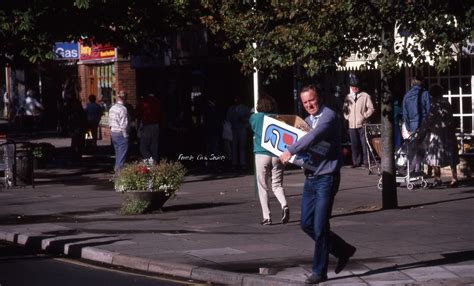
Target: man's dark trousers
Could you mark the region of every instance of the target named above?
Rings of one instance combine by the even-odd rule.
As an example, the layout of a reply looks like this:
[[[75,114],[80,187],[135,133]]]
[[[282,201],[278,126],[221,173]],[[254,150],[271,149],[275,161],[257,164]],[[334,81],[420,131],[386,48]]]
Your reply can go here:
[[[363,164],[368,165],[367,145],[365,133],[364,128],[349,128],[349,133],[351,144],[351,148],[353,165],[359,165]],[[362,149],[362,154],[361,152]]]
[[[340,173],[338,173],[324,175],[308,176],[305,181],[301,209],[301,228],[315,241],[315,245],[312,272],[322,277],[326,277],[329,257],[329,253],[339,258],[347,254],[350,245],[336,234],[330,231],[330,225],[329,221],[335,196],[338,190],[340,181]]]

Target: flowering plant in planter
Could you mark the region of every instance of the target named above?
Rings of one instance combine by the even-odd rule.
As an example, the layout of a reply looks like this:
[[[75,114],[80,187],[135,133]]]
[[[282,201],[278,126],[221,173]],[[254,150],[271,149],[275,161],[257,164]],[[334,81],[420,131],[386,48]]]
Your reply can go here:
[[[114,178],[115,190],[119,192],[135,192],[139,191],[156,192],[164,192],[173,195],[179,188],[183,182],[186,170],[180,162],[174,162],[166,160],[162,160],[159,164],[153,164],[153,160],[146,160],[125,164]]]
[[[139,214],[156,209],[160,209],[170,196],[174,196],[176,192],[183,182],[186,171],[182,163],[163,160],[158,164],[154,164],[152,159],[126,164],[118,173],[114,178],[114,186],[116,191],[127,194],[126,199],[121,210],[123,214]]]

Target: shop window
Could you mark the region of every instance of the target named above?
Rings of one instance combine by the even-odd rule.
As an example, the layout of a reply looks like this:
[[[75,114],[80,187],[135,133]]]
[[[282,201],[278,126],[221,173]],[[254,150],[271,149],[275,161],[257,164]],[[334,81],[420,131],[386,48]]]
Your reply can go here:
[[[460,113],[460,98],[458,97],[452,97],[450,101],[453,111],[453,113]]]
[[[467,77],[465,77],[461,79],[461,82],[462,94],[470,94],[471,92],[471,79]]]
[[[114,64],[109,64],[105,65],[96,66],[97,82],[97,89],[100,101],[102,101],[108,108],[112,104],[112,100],[113,92],[112,86],[114,81],[115,74],[114,73]]]
[[[473,129],[473,121],[472,117],[471,117],[465,116],[467,117],[463,117],[463,128],[462,132],[465,133],[471,133]]]
[[[473,113],[473,103],[474,105],[473,98],[471,97],[463,97],[462,100],[462,112],[465,114],[469,114]]]
[[[451,94],[457,94],[455,95],[459,94],[459,79],[457,78],[451,78],[450,81],[450,86],[449,91],[450,89]]]

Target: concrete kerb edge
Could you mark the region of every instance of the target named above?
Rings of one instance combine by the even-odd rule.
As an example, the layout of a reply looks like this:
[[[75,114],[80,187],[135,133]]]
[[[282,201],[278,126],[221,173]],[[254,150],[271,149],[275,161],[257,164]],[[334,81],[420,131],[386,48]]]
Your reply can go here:
[[[244,274],[184,264],[174,263],[169,263],[132,256],[122,254],[115,252],[105,250],[95,247],[82,247],[80,258],[106,264],[125,267],[131,269],[183,278],[228,285],[257,286],[265,286],[272,285],[276,286],[291,285],[302,285],[293,281],[264,276],[251,274]],[[0,240],[9,242],[24,246],[32,234],[0,231]],[[38,245],[41,250],[42,243]]]
[[[19,233],[14,232],[10,232],[0,231],[0,238],[1,240],[13,243],[17,243],[17,238],[18,240]]]
[[[212,269],[203,267],[197,267],[193,269],[192,268],[191,279],[201,281],[206,281],[223,284],[228,285],[242,285],[244,275],[243,274],[225,271]]]

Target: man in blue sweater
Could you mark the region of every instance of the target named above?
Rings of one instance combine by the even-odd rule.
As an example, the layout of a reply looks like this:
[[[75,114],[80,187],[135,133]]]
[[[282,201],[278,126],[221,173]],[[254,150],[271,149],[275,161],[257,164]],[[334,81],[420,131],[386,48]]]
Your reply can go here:
[[[409,136],[416,131],[427,116],[429,112],[430,104],[430,97],[428,92],[422,87],[423,79],[418,76],[411,79],[411,88],[405,95],[403,99],[403,121]],[[408,149],[408,157],[410,165],[410,172],[420,173],[421,169],[421,163],[422,159],[420,154],[416,154],[416,150]]]
[[[327,273],[329,253],[338,258],[335,272],[339,273],[346,265],[350,257],[354,255],[356,248],[331,231],[329,221],[335,196],[338,190],[340,181],[340,169],[342,165],[340,129],[340,121],[336,113],[322,104],[322,99],[318,94],[314,85],[309,85],[302,88],[300,95],[303,106],[309,115],[305,120],[313,129],[285,150],[279,158],[283,163],[287,163],[293,155],[306,150],[324,141],[330,144],[324,154],[319,154],[313,166],[315,171],[305,170],[306,177],[301,204],[301,229],[315,241],[315,246],[312,273],[304,283],[309,284],[316,284],[327,280]]]
[[[423,79],[420,77],[415,77],[411,79],[411,88],[405,95],[403,99],[403,120],[406,128],[409,134],[415,132],[421,124],[421,123],[427,116],[429,112],[430,104],[430,97],[428,92],[422,87],[422,83]]]

